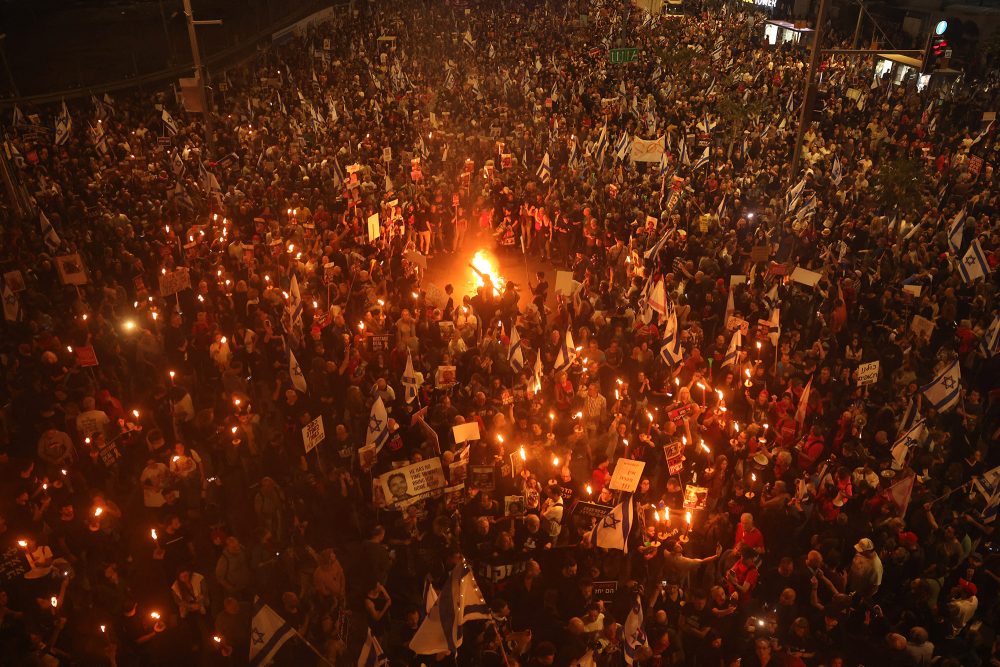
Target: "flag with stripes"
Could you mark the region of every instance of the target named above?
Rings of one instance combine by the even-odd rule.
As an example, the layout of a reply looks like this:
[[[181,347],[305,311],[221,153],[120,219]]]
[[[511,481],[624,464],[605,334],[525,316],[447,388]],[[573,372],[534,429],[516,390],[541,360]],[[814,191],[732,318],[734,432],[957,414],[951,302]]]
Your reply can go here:
[[[412,403],[417,397],[419,385],[417,376],[414,370],[411,354],[408,351],[407,359],[403,375],[401,381],[404,388],[404,399],[407,404]]]
[[[303,304],[298,283],[297,277],[293,274],[290,281],[288,296],[288,302],[286,308],[289,315],[292,326],[296,326],[301,325],[301,317],[303,309]]]
[[[978,476],[973,478],[973,488],[976,492],[980,493],[985,500],[989,500],[1000,488],[1000,465]]]
[[[769,319],[767,322],[767,334],[772,345],[772,346],[777,347],[780,336],[780,308],[776,307],[771,311]]]
[[[806,185],[806,180],[804,177],[800,182],[788,190],[786,194],[786,214],[791,214],[798,204]]]
[[[710,150],[707,145],[703,153],[697,160],[692,167],[692,171],[696,171],[701,168],[708,165],[710,156]]]
[[[615,161],[622,161],[628,153],[631,143],[628,132],[623,133],[616,146],[615,153]]]
[[[175,121],[169,112],[164,108],[162,111],[161,118],[167,131],[171,135],[176,135],[178,131],[178,127]]]
[[[2,295],[3,305],[4,319],[9,322],[16,322],[21,320],[23,316],[19,298],[16,292],[12,290],[6,280],[3,283]]]
[[[571,331],[567,329],[562,345],[558,351],[553,370],[558,371],[566,369],[571,365],[576,358],[576,351]]]
[[[684,135],[682,134],[679,140],[679,153],[678,162],[686,166],[691,166],[691,162]]]
[[[666,364],[672,366],[680,362],[683,358],[683,354],[680,342],[680,333],[675,310],[673,308],[668,315],[663,337],[660,348],[660,356]]]
[[[948,232],[948,244],[952,251],[957,255],[961,249],[964,232],[964,222],[966,215],[966,208],[962,208],[959,212],[955,214],[950,222]]]
[[[915,423],[912,427],[898,437],[892,448],[892,456],[901,467],[907,454],[912,447],[923,445],[928,436],[928,430],[924,421],[921,419]]]
[[[949,365],[930,383],[922,387],[921,391],[933,408],[940,412],[944,412],[957,405],[960,397],[961,385],[961,370],[957,360]]]
[[[463,559],[452,571],[448,580],[434,605],[409,642],[409,648],[418,655],[432,655],[440,653],[454,653],[463,643],[463,626],[467,621],[480,620],[487,620],[491,618],[489,609],[471,571]]]
[[[289,349],[289,373],[294,389],[303,394],[307,393],[307,384],[301,367],[295,357],[293,352]]]
[[[839,185],[842,179],[842,165],[839,157],[835,156],[833,162],[831,169],[831,180],[834,185]]]
[[[1000,316],[996,316],[987,332],[980,341],[979,348],[981,353],[988,358],[1000,352]]]
[[[362,649],[357,663],[357,667],[385,667],[388,663],[388,659],[382,648],[369,627],[367,633],[367,637]]]
[[[194,210],[195,206],[194,202],[190,195],[179,180],[177,180],[171,193],[174,202],[177,207],[190,211]]]
[[[252,620],[250,635],[249,666],[254,667],[268,664],[283,645],[297,634],[291,625],[266,604],[258,603],[255,607],[255,611]]]
[[[63,145],[68,139],[72,130],[72,120],[65,102],[63,100],[61,111],[56,120],[55,125],[55,137],[54,141],[56,145]]]
[[[618,549],[627,554],[627,541],[632,528],[634,511],[632,495],[629,495],[628,499],[612,508],[604,517],[598,520],[590,535],[590,542],[592,546],[608,549]]]
[[[975,281],[981,277],[985,279],[990,273],[990,269],[978,240],[974,240],[966,253],[962,258],[959,269],[963,279],[967,284]]]
[[[39,211],[41,232],[45,244],[51,253],[59,250],[62,245],[62,241],[56,232],[53,226],[43,211]]]
[[[739,348],[741,344],[742,335],[740,330],[738,327],[732,334],[729,346],[722,362],[721,367],[725,367],[731,365],[735,366],[739,353]]]
[[[536,173],[536,175],[542,183],[548,183],[551,179],[551,171],[549,154],[546,151]]]
[[[917,421],[921,420],[918,409],[919,393],[910,398],[902,418],[898,429],[898,433],[904,433],[910,429]]]
[[[371,408],[370,417],[366,434],[366,446],[374,444],[376,448],[376,453],[380,452],[382,447],[388,439],[389,433],[387,421],[388,419],[387,411],[381,397],[378,397]]]
[[[185,173],[186,169],[184,162],[179,152],[175,150],[172,154],[170,159],[171,169],[176,178],[180,178]]]
[[[439,597],[437,592],[433,585],[429,573],[424,580],[423,603],[418,609],[421,623],[424,620],[433,608]]]
[[[599,165],[603,160],[608,146],[607,127],[605,124],[602,128],[594,150],[594,155],[597,162]]]
[[[515,373],[520,373],[524,366],[524,359],[520,336],[517,330],[516,326],[512,326],[511,331],[510,343],[508,353],[508,360]]]
[[[469,29],[463,34],[463,44],[467,47],[474,51],[475,51],[476,43]]]
[[[775,282],[763,298],[765,309],[772,310],[779,306],[778,283]]]
[[[665,286],[665,282],[662,278],[654,283],[652,283],[652,276],[649,283],[651,286],[648,290],[647,304],[653,310],[661,314],[666,315],[668,310],[668,303]]]
[[[628,665],[634,664],[637,649],[642,646],[647,646],[647,640],[643,628],[643,615],[641,599],[637,593],[636,598],[634,603],[625,620],[622,631],[625,642],[624,641],[623,649],[625,661]]]

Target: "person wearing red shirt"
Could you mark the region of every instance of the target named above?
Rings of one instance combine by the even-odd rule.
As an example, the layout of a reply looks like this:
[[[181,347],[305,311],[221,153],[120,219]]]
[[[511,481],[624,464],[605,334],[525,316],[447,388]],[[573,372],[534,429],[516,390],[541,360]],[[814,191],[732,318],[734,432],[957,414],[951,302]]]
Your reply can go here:
[[[754,519],[751,513],[745,513],[741,515],[740,522],[736,529],[734,549],[739,551],[743,545],[757,553],[763,553],[765,549],[763,535],[760,530],[754,526]]]

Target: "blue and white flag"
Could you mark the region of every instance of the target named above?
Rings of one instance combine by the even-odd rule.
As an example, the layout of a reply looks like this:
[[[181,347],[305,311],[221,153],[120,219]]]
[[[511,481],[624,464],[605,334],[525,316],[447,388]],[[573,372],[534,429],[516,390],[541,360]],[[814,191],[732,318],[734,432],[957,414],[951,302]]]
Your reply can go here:
[[[288,296],[288,302],[286,307],[292,326],[301,325],[301,317],[303,308],[303,304],[300,293],[297,277],[293,274],[290,281]]]
[[[627,541],[632,527],[634,510],[632,497],[630,494],[628,499],[612,508],[603,518],[599,519],[591,532],[590,541],[592,546],[608,549],[618,549],[627,554]]]
[[[594,152],[595,158],[599,165],[603,160],[608,146],[607,127],[605,124],[602,128],[595,147]]]
[[[440,653],[453,653],[463,644],[463,626],[465,622],[475,620],[488,620],[491,616],[482,594],[476,583],[472,573],[464,561],[456,565],[436,602],[409,642],[409,648],[418,655],[432,655]]]
[[[624,160],[626,155],[628,154],[631,143],[630,138],[627,132],[624,132],[616,146],[615,158],[618,162]]]
[[[966,253],[962,258],[959,269],[964,281],[967,283],[973,282],[981,277],[985,279],[990,273],[990,269],[978,240],[974,240]]]
[[[366,640],[362,648],[357,664],[358,667],[383,667],[388,665],[388,659],[382,648],[369,627]]]
[[[691,162],[684,135],[682,134],[679,140],[679,153],[678,162],[686,166],[691,166]]]
[[[655,244],[649,247],[644,253],[644,259],[648,260],[653,257],[656,257],[665,245],[667,241],[674,231],[672,228],[667,228]]]
[[[952,251],[957,255],[961,249],[964,232],[964,222],[966,215],[966,209],[962,208],[952,219],[949,225],[948,234],[948,244]]]
[[[54,143],[57,145],[63,145],[68,139],[72,130],[72,120],[64,100],[62,104],[62,109],[55,122],[55,134]]]
[[[1000,465],[994,468],[973,479],[973,489],[982,495],[987,501],[991,499],[1000,488]]]
[[[660,349],[660,355],[665,363],[672,366],[680,362],[683,358],[683,353],[680,341],[680,333],[675,311],[672,308],[668,316]]]
[[[1000,316],[997,316],[984,336],[980,341],[979,348],[981,353],[988,358],[1000,352]]]
[[[767,323],[767,328],[768,336],[772,346],[777,347],[780,336],[780,308],[776,307],[771,312],[770,317]]]
[[[299,392],[304,394],[307,393],[307,384],[303,372],[292,351],[289,349],[289,372],[292,383],[295,389]]]
[[[170,135],[176,135],[178,131],[178,127],[176,123],[169,112],[164,108],[162,111],[161,118],[164,124],[167,131]]]
[[[366,436],[366,446],[374,444],[378,453],[388,439],[389,435],[388,424],[388,416],[387,411],[381,397],[378,397],[372,406]]]
[[[433,585],[429,575],[427,575],[424,580],[423,603],[418,609],[421,623],[424,620],[433,608],[439,597],[437,592]]]
[[[938,412],[944,412],[955,406],[959,402],[961,387],[961,372],[957,359],[946,368],[929,384],[921,388],[921,392]]]
[[[721,365],[723,368],[729,365],[735,365],[737,360],[742,339],[742,335],[740,329],[737,328],[733,333],[729,346]]]
[[[625,661],[629,666],[634,663],[637,649],[642,646],[647,646],[647,640],[643,628],[643,616],[641,600],[637,594],[631,610],[625,620],[622,631],[625,642],[623,647]]]
[[[898,437],[894,446],[903,446],[910,448],[924,444],[929,434],[925,421],[922,418],[915,423],[905,432]]]
[[[910,398],[898,429],[898,433],[902,434],[911,429],[914,424],[921,419],[918,409],[919,394]]]
[[[524,366],[524,360],[520,337],[518,332],[516,326],[512,326],[511,331],[510,344],[508,352],[508,361],[515,373],[520,373]]]
[[[559,350],[556,357],[553,370],[557,372],[568,368],[576,358],[576,351],[571,331],[567,329],[562,345]]]
[[[413,366],[411,354],[408,351],[407,359],[401,382],[404,388],[404,399],[407,404],[412,403],[417,397],[419,385],[419,381]]]
[[[45,244],[51,252],[57,252],[62,245],[62,242],[51,223],[42,211],[39,211],[41,231]]]
[[[835,155],[831,169],[831,175],[830,173],[831,182],[835,185],[839,185],[843,177],[842,172],[842,165],[839,157]]]
[[[763,298],[765,308],[770,311],[779,306],[778,285],[776,281]]]
[[[696,171],[702,167],[708,165],[710,156],[710,150],[707,145],[703,153],[697,160],[692,167],[692,171]]]
[[[536,175],[542,183],[548,183],[551,179],[551,171],[549,154],[547,151],[543,157],[542,161],[536,172]]]
[[[255,607],[255,611],[252,621],[250,635],[249,666],[253,667],[268,664],[284,643],[293,638],[297,633],[288,623],[266,604],[258,603]]]
[[[800,182],[788,190],[786,194],[786,214],[790,214],[797,206],[800,200],[806,184],[806,180],[804,177]]]

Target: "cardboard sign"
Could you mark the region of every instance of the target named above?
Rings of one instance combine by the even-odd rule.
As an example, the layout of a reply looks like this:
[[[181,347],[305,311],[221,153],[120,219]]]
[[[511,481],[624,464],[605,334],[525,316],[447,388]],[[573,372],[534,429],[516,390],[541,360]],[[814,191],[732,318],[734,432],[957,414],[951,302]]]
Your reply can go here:
[[[576,282],[573,278],[573,273],[569,271],[557,271],[556,276],[555,293],[561,293],[567,296],[571,296],[575,291],[574,286]]]
[[[446,484],[440,458],[436,457],[388,471],[377,477],[376,494],[381,493],[382,505],[398,509],[402,509],[422,499],[442,495]]]
[[[367,445],[358,449],[359,463],[360,467],[364,470],[371,470],[374,466],[377,460],[377,453],[375,443]]]
[[[471,466],[470,476],[469,481],[472,486],[478,489],[486,491],[493,491],[497,483],[495,477],[496,470],[494,466],[490,465],[488,466]]]
[[[678,422],[694,414],[696,406],[696,404],[692,402],[669,411],[668,413],[668,417],[671,421]]]
[[[104,465],[109,468],[115,465],[122,457],[122,455],[116,444],[112,442],[106,445],[100,449],[99,454],[101,460]]]
[[[593,581],[593,594],[596,599],[609,602],[615,598],[618,587],[618,581]]]
[[[175,294],[185,289],[191,289],[190,275],[187,267],[181,267],[160,275],[159,279],[160,295],[164,297]]]
[[[435,384],[436,388],[447,388],[452,386],[457,383],[456,374],[457,366],[445,365],[437,366],[435,373]]]
[[[57,257],[55,258],[56,266],[62,284],[67,285],[83,285],[88,283],[88,279],[83,261],[79,254],[75,253],[74,254]]]
[[[766,245],[760,245],[756,246],[753,246],[751,250],[750,257],[751,261],[755,263],[763,263],[768,261],[770,248]]]
[[[859,365],[857,369],[857,378],[858,386],[863,386],[876,383],[878,379],[880,362],[877,360],[875,361]]]
[[[613,490],[617,490],[629,492],[634,492],[638,485],[645,465],[645,461],[638,461],[630,459],[619,458],[615,466],[609,488]]]
[[[726,327],[726,331],[732,331],[739,329],[743,336],[748,336],[749,324],[747,320],[734,316],[730,316],[727,320]]]
[[[376,213],[368,217],[367,221],[368,241],[373,242],[381,236],[379,220],[379,214]]]
[[[78,365],[82,367],[94,367],[98,366],[98,359],[94,347],[88,344],[87,346],[75,347],[74,350]]]
[[[901,288],[903,292],[914,297],[920,297],[922,293],[922,285],[905,285]]]
[[[731,275],[729,284],[731,288],[737,285],[747,283],[747,276],[743,274],[735,274]]]
[[[914,316],[911,322],[911,329],[914,333],[923,338],[929,340],[936,325],[932,321],[919,315],[914,315]]]
[[[591,502],[586,502],[580,501],[575,504],[573,511],[576,515],[597,519],[602,519],[607,515],[611,508]]]
[[[520,517],[525,515],[525,499],[523,495],[518,495],[516,496],[505,496],[504,501],[504,510],[505,516],[512,517]]]
[[[370,346],[370,350],[374,353],[390,350],[390,340],[391,336],[388,334],[381,334],[368,337]]]
[[[442,341],[449,343],[455,338],[456,332],[455,322],[442,320],[438,322],[441,337]]]
[[[687,485],[684,491],[683,509],[688,510],[705,509],[707,502],[708,491],[707,487],[703,487]]]
[[[462,485],[464,489],[464,483],[468,476],[468,459],[463,459],[452,462],[449,467],[449,478],[452,485]]]
[[[325,439],[325,431],[322,416],[318,416],[301,429],[305,452],[307,454]]]
[[[474,421],[453,426],[453,434],[456,444],[467,442],[480,440],[479,422]]]
[[[814,287],[822,277],[821,274],[799,267],[795,267],[791,274],[791,280],[810,287]]]

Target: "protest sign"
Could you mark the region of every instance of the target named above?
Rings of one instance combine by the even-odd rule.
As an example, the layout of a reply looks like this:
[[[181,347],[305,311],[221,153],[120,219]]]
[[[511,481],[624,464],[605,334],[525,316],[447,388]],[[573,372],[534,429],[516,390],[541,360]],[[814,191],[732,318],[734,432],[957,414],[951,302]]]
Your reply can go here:
[[[57,257],[55,258],[56,266],[61,282],[65,285],[82,285],[87,284],[88,280],[84,264],[79,254],[75,253],[74,254]]]
[[[821,274],[796,266],[791,275],[792,280],[799,283],[810,287],[814,287],[822,277]]]
[[[743,336],[748,336],[749,322],[741,317],[731,316],[727,319],[726,326],[726,331],[732,331],[739,329]]]
[[[519,495],[517,496],[505,496],[504,500],[505,516],[512,517],[520,517],[525,515],[525,499],[523,495]]]
[[[325,436],[325,431],[322,416],[318,416],[306,425],[301,429],[305,452],[308,453],[324,440]]]
[[[706,507],[708,491],[707,487],[703,487],[691,485],[686,485],[684,491],[683,508],[686,510],[704,509]]]
[[[494,466],[489,465],[483,466],[471,466],[470,474],[468,480],[471,486],[477,489],[488,491],[492,491],[496,485],[496,471]]]
[[[160,295],[164,297],[175,294],[185,289],[191,289],[190,275],[187,267],[180,267],[172,271],[161,273],[159,281],[160,291]]]
[[[378,477],[378,488],[381,492],[385,505],[397,509],[402,509],[419,500],[430,497],[442,495],[446,484],[440,458],[435,457],[388,471]]]
[[[880,362],[877,360],[875,361],[859,365],[857,371],[857,380],[859,387],[876,383],[878,379]]]
[[[456,366],[448,365],[441,365],[437,367],[435,374],[435,384],[436,388],[446,388],[456,384]]]
[[[630,492],[634,492],[638,485],[646,462],[629,459],[619,458],[616,464],[609,487],[610,489]]]
[[[456,444],[471,441],[476,441],[480,439],[479,422],[473,421],[453,426],[453,433]]]
[[[379,220],[379,214],[376,213],[368,217],[367,221],[368,241],[373,242],[381,236]]]

